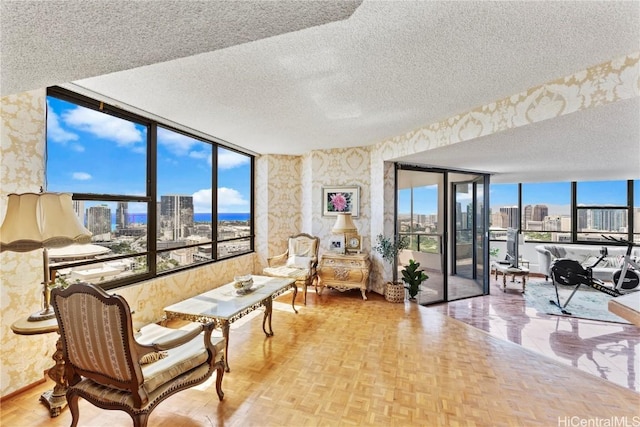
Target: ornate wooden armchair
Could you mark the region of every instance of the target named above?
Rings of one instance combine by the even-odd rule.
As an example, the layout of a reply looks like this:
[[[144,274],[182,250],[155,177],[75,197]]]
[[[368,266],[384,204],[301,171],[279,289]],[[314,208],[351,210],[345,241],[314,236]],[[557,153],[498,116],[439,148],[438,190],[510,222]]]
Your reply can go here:
[[[131,416],[136,427],[146,426],[150,414],[160,402],[177,392],[204,382],[216,371],[217,375],[216,388],[219,399],[224,399],[221,385],[224,373],[224,338],[211,338],[213,324],[197,325],[197,329],[187,330],[169,329],[154,324],[149,344],[140,344],[134,337],[130,308],[121,296],[108,294],[98,287],[90,284],[74,284],[65,289],[56,288],[52,292],[52,302],[58,322],[68,388],[66,394],[72,416],[71,426],[77,426],[79,417],[78,398],[82,397],[94,405],[104,409],[125,411]]]
[[[287,252],[267,259],[268,265],[263,271],[264,276],[296,278],[296,285],[303,285],[304,303],[306,306],[307,292],[307,287],[315,283],[316,294],[318,292],[317,283],[317,268],[318,260],[319,238],[303,233],[289,237]]]

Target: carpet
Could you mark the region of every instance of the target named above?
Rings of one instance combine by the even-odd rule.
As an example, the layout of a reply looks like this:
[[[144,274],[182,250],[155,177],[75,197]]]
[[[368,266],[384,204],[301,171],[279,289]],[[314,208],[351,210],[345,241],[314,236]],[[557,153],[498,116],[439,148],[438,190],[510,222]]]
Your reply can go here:
[[[602,292],[596,290],[587,286],[582,285],[573,296],[565,310],[571,313],[570,317],[618,323],[631,324],[628,321],[612,313],[608,309],[608,301],[614,298]],[[527,281],[526,291],[524,295],[527,306],[536,308],[539,312],[552,315],[565,316],[557,306],[550,303],[550,300],[556,301],[556,296],[554,287],[550,279],[549,281]],[[558,285],[558,290],[560,298],[560,304],[564,306],[575,286],[568,286]]]

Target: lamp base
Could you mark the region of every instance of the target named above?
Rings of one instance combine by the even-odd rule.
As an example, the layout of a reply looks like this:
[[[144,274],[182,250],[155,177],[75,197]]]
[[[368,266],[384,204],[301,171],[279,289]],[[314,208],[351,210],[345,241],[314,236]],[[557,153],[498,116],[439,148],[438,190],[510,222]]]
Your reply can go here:
[[[28,318],[27,320],[31,322],[35,322],[40,321],[49,320],[55,317],[55,313],[54,310],[49,307],[48,309],[35,313],[31,314]]]

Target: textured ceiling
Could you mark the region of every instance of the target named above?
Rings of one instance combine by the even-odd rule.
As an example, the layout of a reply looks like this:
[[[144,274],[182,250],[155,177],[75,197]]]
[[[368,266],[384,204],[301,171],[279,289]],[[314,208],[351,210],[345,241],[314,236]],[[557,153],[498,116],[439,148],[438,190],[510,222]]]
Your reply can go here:
[[[636,1],[523,2],[367,1],[361,3],[326,2],[310,13],[311,2],[122,2],[123,13],[111,1],[108,15],[97,2],[56,2],[58,9],[41,12],[42,3],[2,1],[2,83],[16,89],[28,89],[67,81],[107,97],[258,153],[303,154],[310,150],[369,145],[629,53],[640,50],[640,3]],[[410,162],[499,173],[494,180],[578,179],[573,173],[595,178],[584,171],[595,170],[604,177],[640,178],[638,101],[600,108],[410,157]],[[31,14],[24,11],[17,17],[32,24],[19,28],[25,49],[13,34],[5,54],[5,10],[17,3],[31,4]],[[302,19],[295,25],[290,21],[332,9],[335,16],[324,25]],[[36,28],[44,21],[57,30],[46,32],[47,44],[42,46],[43,35]],[[545,151],[530,152],[532,143],[544,144]],[[461,156],[472,142],[476,155]],[[28,50],[28,58],[15,57],[20,48]],[[528,168],[521,168],[522,159],[528,159]],[[143,21],[153,22],[151,27],[135,23]],[[299,9],[306,9],[302,16],[294,14]],[[150,6],[164,3],[166,8]]]
[[[0,86],[2,95],[40,88],[70,81],[185,57],[348,18],[363,0],[276,1],[156,0],[151,1],[109,0],[94,1],[78,0],[1,0],[0,5],[0,29],[2,38]]]

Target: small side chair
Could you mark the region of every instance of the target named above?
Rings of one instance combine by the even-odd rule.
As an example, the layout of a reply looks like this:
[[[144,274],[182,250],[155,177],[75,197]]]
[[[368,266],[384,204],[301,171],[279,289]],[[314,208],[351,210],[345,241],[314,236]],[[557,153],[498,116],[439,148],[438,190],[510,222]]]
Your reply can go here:
[[[97,407],[109,410],[123,410],[131,416],[135,427],[146,427],[150,414],[159,403],[175,393],[206,381],[216,371],[216,390],[220,401],[224,395],[221,388],[224,371],[224,338],[212,338],[213,324],[198,324],[196,329],[188,330],[163,328],[154,324],[153,332],[158,341],[142,345],[135,339],[129,306],[122,296],[108,294],[93,284],[79,283],[71,285],[66,289],[56,288],[52,291],[52,302],[58,322],[68,388],[66,394],[72,417],[71,427],[77,426],[79,419],[78,398],[82,397]]]
[[[305,233],[301,233],[288,238],[287,252],[267,259],[268,267],[263,269],[263,274],[267,276],[278,277],[292,278],[296,280],[296,285],[303,285],[304,305],[306,305],[307,299],[307,287],[315,284],[316,293],[318,292],[317,285],[317,271],[319,242],[319,238]]]

